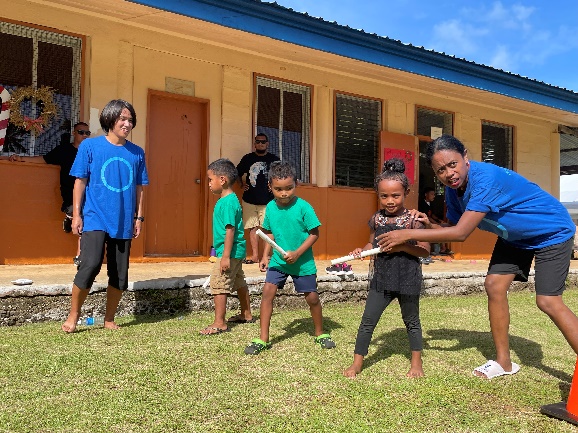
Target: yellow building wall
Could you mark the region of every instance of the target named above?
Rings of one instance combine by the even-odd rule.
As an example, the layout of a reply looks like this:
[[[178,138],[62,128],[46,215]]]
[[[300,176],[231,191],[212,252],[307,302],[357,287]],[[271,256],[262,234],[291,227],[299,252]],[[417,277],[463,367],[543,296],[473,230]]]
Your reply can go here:
[[[413,135],[415,131],[415,109],[417,105],[455,113],[453,133],[466,144],[471,159],[479,160],[481,156],[481,120],[487,120],[514,126],[515,170],[554,194],[558,193],[556,156],[559,149],[556,124],[486,105],[482,106],[456,97],[451,98],[364,76],[334,72],[321,66],[276,59],[191,37],[181,36],[156,29],[145,29],[130,25],[118,19],[107,19],[95,14],[88,16],[73,9],[66,11],[52,7],[49,3],[35,4],[22,0],[13,0],[10,7],[0,12],[4,18],[24,24],[29,23],[85,36],[85,66],[83,78],[83,108],[93,129],[98,123],[98,113],[110,99],[123,98],[132,102],[137,112],[138,124],[130,139],[146,149],[147,99],[148,89],[167,91],[167,78],[190,83],[196,97],[210,100],[209,161],[224,156],[237,163],[242,155],[252,150],[254,106],[253,101],[254,73],[312,85],[311,135],[312,145],[311,183],[319,187],[330,187],[333,181],[334,92],[344,92],[383,100],[383,129],[396,133]],[[367,217],[359,217],[352,224],[366,224]],[[273,43],[266,38],[261,38],[263,44]],[[295,45],[294,50],[306,50]],[[366,200],[373,200],[370,194]],[[367,191],[359,192],[366,196]]]

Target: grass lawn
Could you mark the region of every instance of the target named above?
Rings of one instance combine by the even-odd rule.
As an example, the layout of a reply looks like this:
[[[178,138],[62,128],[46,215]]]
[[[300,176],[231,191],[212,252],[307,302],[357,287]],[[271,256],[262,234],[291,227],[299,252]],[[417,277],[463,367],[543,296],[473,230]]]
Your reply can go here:
[[[199,336],[197,331],[212,321],[211,313],[192,314],[181,317],[127,317],[118,319],[123,328],[117,332],[91,327],[79,327],[79,332],[69,336],[61,332],[59,322],[0,328],[0,432],[356,432],[576,432],[578,427],[540,414],[539,406],[566,400],[577,358],[553,324],[537,309],[532,292],[510,294],[512,359],[523,367],[518,374],[488,381],[475,378],[470,371],[494,355],[484,295],[422,298],[421,308],[425,347],[423,355],[426,378],[411,380],[404,377],[409,367],[408,342],[397,303],[388,307],[377,328],[363,372],[354,380],[344,378],[341,371],[350,364],[363,304],[327,305],[324,309],[325,323],[337,344],[336,350],[323,350],[313,346],[312,325],[306,304],[299,310],[275,310],[272,322],[272,349],[254,357],[243,355],[243,348],[258,335],[258,323],[235,326],[230,333],[207,337]],[[565,300],[574,311],[578,311],[578,289],[567,290]]]

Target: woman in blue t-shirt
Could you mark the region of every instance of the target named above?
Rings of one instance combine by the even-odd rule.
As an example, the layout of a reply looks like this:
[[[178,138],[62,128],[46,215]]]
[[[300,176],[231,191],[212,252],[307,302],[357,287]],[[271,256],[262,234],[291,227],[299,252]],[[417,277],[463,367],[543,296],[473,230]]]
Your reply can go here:
[[[511,361],[508,332],[510,319],[507,293],[512,281],[527,281],[532,261],[535,260],[535,278],[536,300],[538,308],[547,314],[560,330],[574,351],[578,354],[578,318],[564,303],[562,297],[569,268],[576,228],[567,211],[556,198],[515,172],[492,164],[470,161],[464,145],[453,136],[443,135],[429,144],[426,153],[426,159],[439,179],[446,187],[447,220],[452,224],[449,228],[430,223],[425,214],[418,213],[416,219],[437,230],[402,230],[390,232],[378,237],[379,244],[384,252],[409,240],[432,242],[462,242],[477,228],[491,232],[498,236],[485,281],[491,330],[496,350],[496,360],[490,360],[473,371],[474,375],[490,379],[498,376],[515,374],[521,367]]]

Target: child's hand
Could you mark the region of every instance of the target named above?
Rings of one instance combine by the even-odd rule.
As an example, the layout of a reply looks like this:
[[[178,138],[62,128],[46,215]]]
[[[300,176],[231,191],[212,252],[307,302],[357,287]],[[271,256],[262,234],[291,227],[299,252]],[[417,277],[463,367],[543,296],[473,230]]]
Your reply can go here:
[[[220,269],[221,273],[223,273],[227,272],[230,268],[230,258],[228,258],[222,257],[220,263]]]
[[[295,263],[299,256],[295,251],[288,251],[284,257],[285,262],[290,264],[292,263]]]
[[[364,259],[360,257],[360,255],[363,250],[362,248],[357,248],[355,249],[348,254],[351,255],[352,255],[357,258],[362,260]]]
[[[266,272],[268,268],[269,258],[264,256],[259,263],[259,268],[261,272]]]

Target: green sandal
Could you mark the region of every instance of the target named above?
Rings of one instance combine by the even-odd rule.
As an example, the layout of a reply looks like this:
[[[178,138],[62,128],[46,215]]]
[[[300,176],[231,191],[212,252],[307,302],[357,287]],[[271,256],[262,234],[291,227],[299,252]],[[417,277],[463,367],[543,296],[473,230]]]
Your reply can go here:
[[[244,353],[248,355],[257,355],[263,351],[272,347],[272,343],[268,342],[265,342],[260,339],[257,338],[252,340],[250,345],[249,345],[245,348]]]
[[[335,348],[336,346],[335,342],[331,338],[330,334],[322,334],[314,338],[314,343],[319,345],[321,348],[328,349]]]

